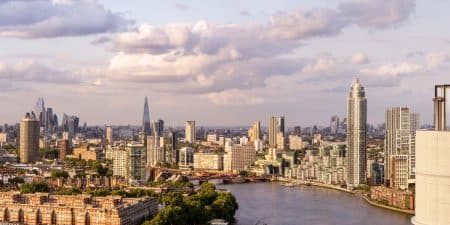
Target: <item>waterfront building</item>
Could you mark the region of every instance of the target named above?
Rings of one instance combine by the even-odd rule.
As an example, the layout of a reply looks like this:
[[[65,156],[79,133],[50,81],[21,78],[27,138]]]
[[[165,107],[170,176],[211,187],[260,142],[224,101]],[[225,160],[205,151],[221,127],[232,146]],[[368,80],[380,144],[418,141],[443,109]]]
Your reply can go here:
[[[223,170],[224,168],[224,153],[220,153],[220,152],[216,153],[212,152],[196,152],[198,153],[194,153],[194,169],[205,170]]]
[[[148,99],[146,95],[144,103],[143,117],[142,124],[142,128],[144,136],[144,137],[147,136],[151,135],[151,131],[152,129],[151,127],[150,112],[149,110]]]
[[[14,224],[33,225],[37,224],[60,225],[71,225],[75,224],[80,225],[140,225],[142,221],[153,217],[158,211],[158,204],[157,199],[148,197],[142,198],[125,198],[118,196],[94,197],[90,195],[55,195],[47,193],[25,194],[18,192],[9,191],[0,193],[1,200],[0,207],[2,214],[0,221],[1,224]]]
[[[284,144],[285,126],[285,120],[284,116],[278,117],[273,116],[269,118],[269,147],[280,148],[284,148]],[[284,138],[279,138],[279,136],[281,136]]]
[[[416,131],[419,127],[419,115],[415,113],[412,113],[408,107],[394,107],[386,110],[385,148],[384,152],[385,158],[385,184],[392,186],[399,187],[398,179],[396,185],[390,185],[394,176],[399,177],[406,177],[412,182],[415,177],[415,135]],[[407,163],[404,168],[400,169],[406,174],[394,174],[399,172],[399,170],[395,172],[391,171],[392,166],[390,166],[390,157],[396,155],[407,155]],[[407,185],[402,184],[405,189]]]
[[[249,141],[253,141],[260,140],[261,138],[261,134],[260,121],[257,121],[252,124],[253,125],[249,128],[248,133]]]
[[[195,121],[187,121],[185,125],[185,142],[190,143],[195,143],[196,139],[196,128]]]
[[[179,160],[178,165],[181,167],[190,167],[194,165],[194,149],[190,147],[184,147],[179,150]]]
[[[435,85],[434,111],[434,125],[435,131],[418,130],[416,134],[416,182],[415,186],[416,200],[416,205],[415,216],[412,220],[413,224],[418,225],[444,225],[449,224],[450,218],[450,154],[449,148],[450,144],[450,133],[447,129],[446,118],[446,112],[447,90],[450,89],[450,85]]]
[[[355,79],[351,87],[348,98],[347,113],[348,122],[347,129],[347,150],[347,184],[348,188],[356,187],[366,183],[366,159],[367,149],[366,143],[367,127],[367,101],[365,95],[364,87],[360,83],[359,79]]]
[[[236,173],[240,171],[244,170],[251,165],[256,161],[256,152],[253,145],[238,145],[230,143],[231,144],[226,146],[226,153],[224,156],[224,171],[227,172],[232,172]]]
[[[133,143],[129,143],[131,144],[127,144],[126,148],[127,154],[127,178],[132,181],[145,181],[146,179],[146,156],[145,149],[143,144]]]
[[[21,120],[20,127],[20,145],[19,149],[20,161],[22,163],[33,163],[39,160],[39,148],[40,126],[39,121],[33,111],[30,113],[26,113],[25,117]]]
[[[390,187],[393,188],[404,190],[408,188],[408,160],[409,156],[407,155],[403,155],[397,154],[395,155],[390,155],[388,161],[389,161],[390,181]]]
[[[109,126],[106,126],[106,142],[109,146],[110,145],[112,144],[114,140],[113,139],[113,127],[111,125],[107,125]]]

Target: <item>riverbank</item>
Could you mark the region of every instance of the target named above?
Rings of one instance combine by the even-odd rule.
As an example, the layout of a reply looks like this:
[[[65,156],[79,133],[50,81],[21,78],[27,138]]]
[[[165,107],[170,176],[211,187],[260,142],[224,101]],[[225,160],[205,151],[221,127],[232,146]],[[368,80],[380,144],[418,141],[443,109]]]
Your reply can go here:
[[[236,214],[237,224],[242,225],[256,224],[259,220],[259,224],[279,225],[282,224],[299,225],[306,224],[347,224],[370,225],[411,225],[409,215],[401,213],[393,213],[392,211],[372,206],[352,194],[348,194],[339,191],[327,191],[326,189],[302,186],[295,188],[282,187],[280,183],[272,182],[259,182],[253,183],[226,185],[219,185],[218,188],[229,191],[234,194],[239,204],[239,208]],[[324,212],[322,213],[312,213],[314,212]]]
[[[301,185],[312,186],[330,189],[336,190],[347,193],[355,195],[362,198],[363,199],[370,205],[381,208],[405,214],[414,216],[416,211],[412,210],[407,210],[385,205],[377,203],[378,202],[373,201],[365,195],[343,188],[333,185],[324,184],[320,183],[292,179],[280,178],[274,181],[283,182],[293,183],[295,185]]]

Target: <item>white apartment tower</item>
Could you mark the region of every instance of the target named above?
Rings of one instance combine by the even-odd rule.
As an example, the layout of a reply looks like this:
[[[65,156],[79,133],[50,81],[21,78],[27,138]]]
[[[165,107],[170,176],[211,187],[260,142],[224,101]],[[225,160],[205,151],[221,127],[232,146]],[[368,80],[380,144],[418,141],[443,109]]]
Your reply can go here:
[[[188,143],[195,143],[196,139],[196,128],[195,121],[187,121],[185,125],[185,141]]]
[[[347,133],[347,161],[347,184],[348,188],[356,187],[366,183],[366,155],[367,151],[366,147],[367,119],[367,100],[365,96],[364,88],[358,79],[354,79],[348,98],[347,113],[348,122]]]
[[[395,168],[390,165],[391,156],[400,155],[407,155],[407,163],[406,168],[401,168],[406,174],[402,175],[402,177],[406,177],[410,180],[415,179],[415,141],[416,131],[419,127],[419,115],[415,113],[412,113],[408,107],[394,107],[386,110],[386,119],[385,142],[385,178],[385,182],[387,185],[391,183],[393,176],[399,171],[391,171],[391,168]],[[401,186],[407,187],[407,183],[402,183]],[[397,181],[395,187],[398,187],[399,183]]]

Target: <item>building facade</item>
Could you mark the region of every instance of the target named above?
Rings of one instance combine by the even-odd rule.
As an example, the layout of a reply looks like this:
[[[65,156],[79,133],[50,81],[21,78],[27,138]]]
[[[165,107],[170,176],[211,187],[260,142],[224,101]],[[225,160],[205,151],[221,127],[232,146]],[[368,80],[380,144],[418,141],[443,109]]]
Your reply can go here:
[[[226,153],[224,156],[224,171],[227,172],[232,172],[236,173],[240,171],[244,170],[251,165],[255,163],[256,159],[256,152],[253,145],[232,145],[230,146],[226,146],[226,150],[225,148]]]
[[[187,121],[185,125],[185,141],[188,143],[195,143],[196,139],[196,126],[195,121]]]
[[[224,166],[224,154],[222,153],[195,153],[194,156],[194,169],[215,170],[223,170]]]
[[[152,218],[157,212],[158,208],[158,203],[156,199],[152,198],[125,198],[113,196],[101,197],[93,197],[89,195],[77,195],[73,196],[63,195],[52,195],[47,193],[25,194],[9,191],[11,192],[1,192],[0,211],[0,221],[5,224],[12,224],[35,225],[41,224],[54,225],[140,225],[144,220]]]
[[[407,178],[411,180],[415,178],[415,135],[416,131],[419,127],[419,115],[415,113],[412,113],[408,107],[394,107],[386,110],[386,119],[385,142],[385,148],[384,152],[385,156],[385,184],[391,186],[390,182],[395,173],[391,171],[390,161],[390,157],[396,155],[407,155],[407,163],[405,169],[400,169],[406,173],[402,177],[406,176]]]
[[[23,163],[33,163],[39,160],[39,146],[40,130],[40,126],[39,121],[36,116],[33,112],[25,114],[27,115],[21,120],[20,127],[20,150],[19,148],[20,162]]]

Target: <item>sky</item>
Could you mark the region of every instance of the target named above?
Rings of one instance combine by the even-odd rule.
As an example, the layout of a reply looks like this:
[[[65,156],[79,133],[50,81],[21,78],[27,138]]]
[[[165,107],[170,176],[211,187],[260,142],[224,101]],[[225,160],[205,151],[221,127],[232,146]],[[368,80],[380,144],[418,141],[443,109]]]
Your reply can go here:
[[[253,0],[240,1],[220,0],[163,1],[141,0],[0,0],[0,123],[18,123],[26,111],[31,111],[39,97],[43,97],[47,106],[60,115],[64,113],[79,116],[81,121],[91,125],[115,124],[120,125],[141,123],[145,95],[149,98],[151,119],[163,118],[167,125],[182,125],[187,120],[196,120],[199,125],[221,125],[226,126],[247,125],[259,119],[265,125],[270,115],[284,115],[288,126],[328,125],[331,115],[345,117],[347,96],[353,78],[358,77],[365,88],[368,101],[368,121],[375,124],[383,123],[385,108],[397,106],[406,106],[421,114],[421,123],[431,123],[433,116],[432,98],[435,84],[450,83],[450,32],[448,28],[450,1],[444,0]]]

